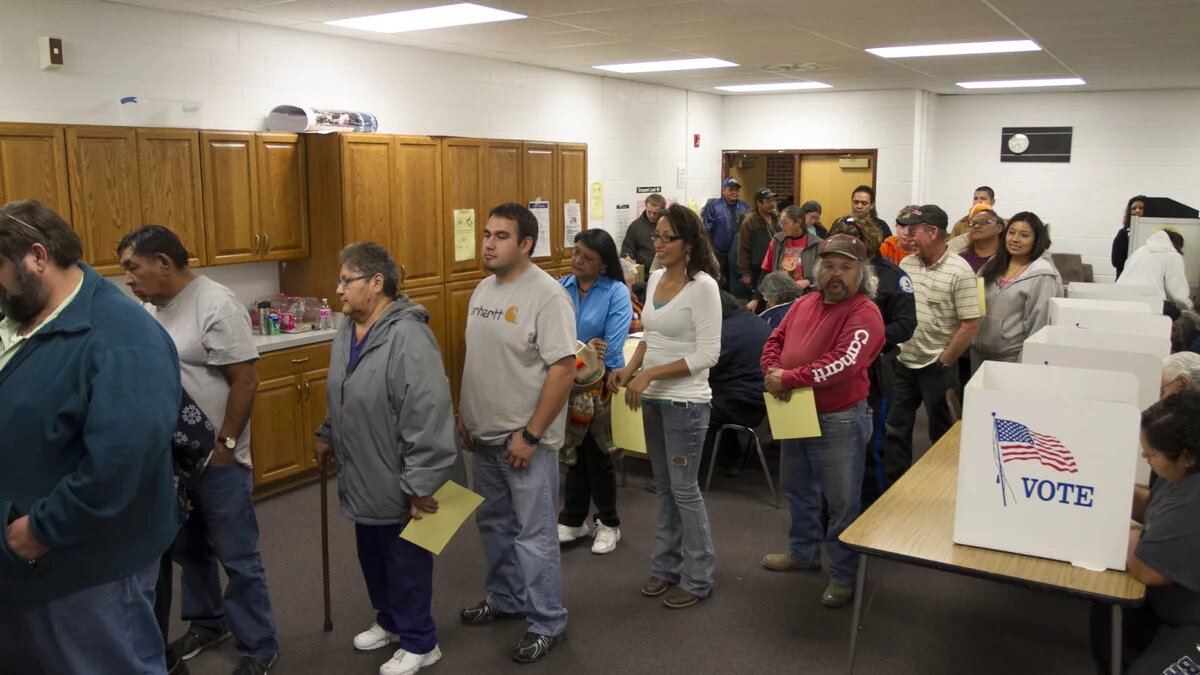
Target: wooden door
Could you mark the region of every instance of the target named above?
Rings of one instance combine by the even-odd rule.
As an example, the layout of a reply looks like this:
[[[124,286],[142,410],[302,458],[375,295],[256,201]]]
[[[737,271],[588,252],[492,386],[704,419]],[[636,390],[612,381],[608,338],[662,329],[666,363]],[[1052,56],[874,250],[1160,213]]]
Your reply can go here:
[[[392,159],[392,136],[355,135],[347,134],[342,137],[343,185],[345,242],[372,241],[384,247],[395,256],[398,250],[398,240],[394,223],[399,211],[394,201],[396,193]]]
[[[539,231],[537,250],[545,251],[543,255],[533,255],[532,259],[545,269],[553,267],[556,255],[554,232],[562,217],[562,206],[556,194],[555,183],[556,160],[555,155],[556,146],[552,143],[544,143],[522,142],[522,188],[524,196],[523,202],[549,201],[550,226],[548,231]],[[561,223],[557,227],[561,232]]]
[[[68,169],[74,225],[83,240],[85,260],[103,275],[110,276],[122,273],[116,248],[125,235],[143,224],[140,203],[136,133],[134,129],[119,127],[72,127],[66,129]]]
[[[206,247],[210,265],[242,263],[260,260],[262,241],[259,223],[257,180],[257,154],[255,150],[255,134],[236,132],[201,132],[200,137],[206,231]]]
[[[412,301],[421,305],[430,313],[428,324],[436,338],[446,372],[449,373],[449,346],[447,333],[446,316],[445,287],[441,285],[436,285],[404,290]]]
[[[199,135],[197,131],[182,129],[145,129],[137,129],[137,144],[142,222],[164,226],[177,234],[188,252],[190,266],[201,267],[207,264],[203,205]]]
[[[325,419],[327,415],[327,388],[328,368],[303,373],[302,377],[304,420],[301,435],[302,439],[309,439],[314,442],[301,443],[296,447],[297,463],[304,467],[316,467],[317,464],[313,456],[312,449],[315,439],[311,436]]]
[[[799,205],[806,201],[814,200],[820,203],[823,209],[821,221],[828,227],[839,217],[851,213],[851,193],[854,188],[862,184],[873,185],[873,172],[872,168],[856,169],[842,169],[839,164],[839,155],[802,155],[800,159],[799,182],[799,194],[795,203]],[[885,221],[889,217],[884,213]]]
[[[441,203],[442,182],[441,161],[441,150],[437,140],[426,137],[400,137],[395,138],[397,204],[400,212],[396,224],[398,248],[393,253],[402,267],[406,286],[437,284],[443,282],[443,233]]]
[[[287,478],[304,470],[308,465],[300,461],[299,447],[306,445],[310,447],[311,429],[304,429],[305,420],[301,376],[290,375],[261,381],[255,399],[252,417],[252,431],[251,442],[254,482],[257,486]]]
[[[559,202],[564,205],[573,200],[580,205],[580,220],[578,230],[586,229],[588,221],[587,146],[583,144],[558,144],[557,152],[558,168],[556,173]],[[557,247],[556,257],[561,261],[569,261],[573,245],[574,234],[567,238],[563,206],[557,212],[559,228],[554,236]]]
[[[486,142],[478,139],[449,138],[442,141],[443,220],[449,235],[444,241],[445,268],[447,280],[478,278],[483,275],[482,258],[482,229],[492,205],[485,202],[484,185],[484,173]],[[469,211],[474,221],[475,240],[473,248],[465,245],[456,252],[455,211]]]
[[[259,133],[256,142],[259,219],[262,238],[260,249],[264,260],[287,260],[304,258],[309,255],[309,229],[307,199],[307,178],[305,146],[298,134],[274,133]]]
[[[60,126],[36,124],[0,124],[0,204],[18,200],[31,199],[39,201],[55,211],[66,222],[73,223],[68,182],[65,130]]]
[[[504,141],[490,140],[487,145],[486,184],[486,203],[492,207],[509,202],[522,203],[525,198],[522,188],[522,143],[518,141]]]
[[[446,316],[447,338],[447,357],[448,363],[447,374],[450,380],[452,395],[457,406],[461,384],[466,350],[466,327],[471,295],[478,283],[478,279],[447,284],[447,312]]]

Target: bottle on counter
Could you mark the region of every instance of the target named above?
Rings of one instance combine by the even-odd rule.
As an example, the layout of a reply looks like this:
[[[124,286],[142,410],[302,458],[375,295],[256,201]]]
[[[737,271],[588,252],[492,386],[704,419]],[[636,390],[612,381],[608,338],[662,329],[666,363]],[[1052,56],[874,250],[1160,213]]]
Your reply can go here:
[[[318,328],[322,330],[332,329],[333,327],[332,311],[327,298],[322,298],[322,302],[318,312]]]

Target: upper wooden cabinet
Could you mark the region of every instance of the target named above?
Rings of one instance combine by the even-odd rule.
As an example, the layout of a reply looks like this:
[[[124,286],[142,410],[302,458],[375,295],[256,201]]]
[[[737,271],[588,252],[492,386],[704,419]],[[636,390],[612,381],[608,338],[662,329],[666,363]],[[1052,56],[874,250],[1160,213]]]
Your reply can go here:
[[[73,222],[72,218],[68,177],[65,132],[62,126],[35,124],[0,124],[0,204],[18,200],[34,199],[48,206],[69,223]]]
[[[398,240],[395,255],[403,269],[406,286],[418,286],[441,282],[443,278],[443,253],[444,231],[441,203],[442,193],[441,151],[437,141],[427,137],[401,137],[395,137],[394,150],[395,155],[396,193],[399,215],[397,220]]]
[[[558,215],[560,219],[564,218],[563,206],[573,200],[580,205],[580,230],[586,229],[588,221],[587,144],[575,144],[559,143],[557,147],[557,193],[559,204]],[[562,227],[557,235],[558,258],[568,262],[573,248],[572,242],[566,240],[565,221],[560,220]]]
[[[506,141],[490,140],[487,145],[486,186],[486,203],[490,208],[500,204],[512,202],[521,203],[526,199],[522,189],[522,143],[518,141]]]
[[[532,259],[544,268],[552,266],[557,257],[556,236],[556,232],[561,233],[562,210],[556,191],[555,171],[556,167],[556,147],[554,143],[522,142],[522,183],[525,202],[544,201],[549,202],[550,228],[548,232],[539,232],[538,248],[545,251],[545,255],[533,255]],[[557,238],[561,239],[560,233]]]
[[[196,130],[176,129],[139,129],[136,131],[142,223],[161,225],[170,229],[178,235],[190,255],[189,265],[199,267],[207,264],[201,173],[199,134]]]
[[[325,174],[327,180],[334,180],[339,176],[342,184],[344,217],[345,244],[361,241],[370,241],[380,244],[396,257],[399,239],[394,225],[399,214],[392,137],[384,135],[370,135],[354,136],[341,137],[340,170],[337,174]]]
[[[442,210],[447,233],[444,247],[446,280],[477,279],[483,276],[482,255],[482,230],[492,205],[487,203],[485,172],[487,141],[479,139],[447,138],[442,141]],[[469,212],[474,221],[474,245],[470,246],[466,239],[466,230],[457,231],[455,211]]]
[[[132,128],[112,127],[81,127],[71,126],[66,129],[68,169],[74,227],[82,236],[85,258],[100,274],[109,276],[122,273],[116,249],[124,235],[143,225],[140,193],[136,131]]]
[[[309,228],[306,203],[307,181],[305,151],[300,138],[293,134],[261,134],[238,132],[200,132],[205,214],[207,220],[206,239],[209,265],[303,258],[308,255]]]

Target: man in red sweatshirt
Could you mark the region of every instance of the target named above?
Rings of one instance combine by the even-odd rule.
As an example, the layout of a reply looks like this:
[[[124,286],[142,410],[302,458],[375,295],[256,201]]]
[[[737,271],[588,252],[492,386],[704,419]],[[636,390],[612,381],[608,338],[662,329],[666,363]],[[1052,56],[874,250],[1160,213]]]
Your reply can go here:
[[[820,601],[830,608],[843,607],[853,599],[858,557],[838,543],[838,536],[858,517],[866,446],[871,434],[871,415],[866,402],[869,389],[868,369],[885,343],[884,323],[873,298],[877,283],[865,245],[855,237],[841,233],[825,240],[820,244],[817,283],[820,291],[800,297],[764,346],[761,362],[767,391],[783,401],[789,399],[794,388],[812,388],[821,428],[821,437],[783,440],[783,481],[790,508],[789,552],[764,556],[763,566],[774,571],[820,571],[821,545],[824,541],[830,560],[830,581]],[[828,502],[828,526],[821,527],[822,494]]]

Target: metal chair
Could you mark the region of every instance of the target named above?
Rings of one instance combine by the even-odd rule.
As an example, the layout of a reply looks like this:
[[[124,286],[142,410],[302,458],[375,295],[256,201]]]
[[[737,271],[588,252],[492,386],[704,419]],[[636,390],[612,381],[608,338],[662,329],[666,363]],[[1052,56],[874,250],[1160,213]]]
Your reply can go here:
[[[780,508],[780,500],[769,470],[762,448],[755,430],[745,426],[733,424],[725,424],[717,432],[714,439],[712,455],[704,488],[704,492],[708,492],[710,487],[714,469],[717,463],[717,457],[721,447],[721,441],[726,430],[741,434],[747,434],[752,441],[765,476],[766,482],[771,493],[775,508]]]

